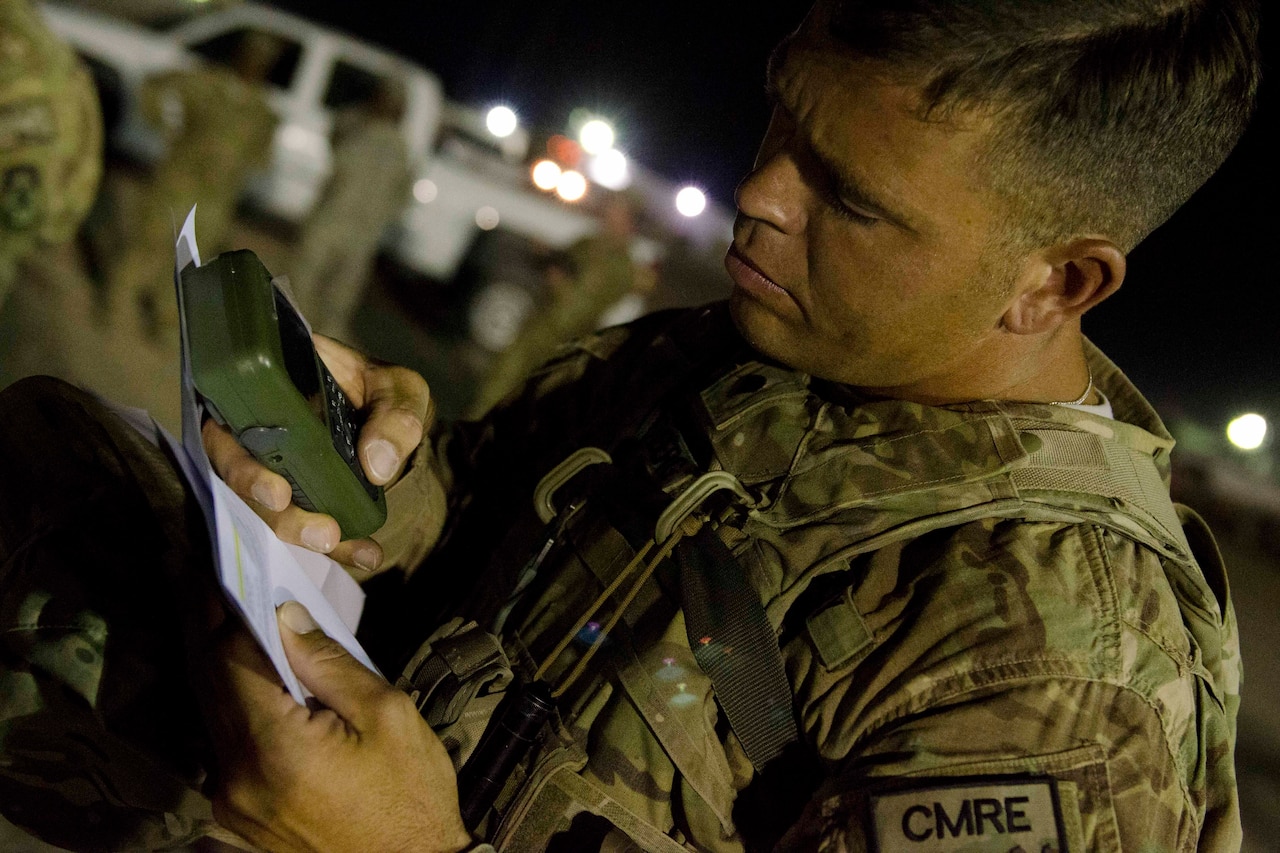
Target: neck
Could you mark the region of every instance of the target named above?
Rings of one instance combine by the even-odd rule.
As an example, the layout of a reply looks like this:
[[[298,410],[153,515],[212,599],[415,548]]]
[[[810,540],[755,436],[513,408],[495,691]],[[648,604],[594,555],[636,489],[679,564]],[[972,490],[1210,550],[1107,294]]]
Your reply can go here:
[[[929,405],[940,405],[984,399],[1049,403],[1076,402],[1090,384],[1090,373],[1084,357],[1083,338],[1078,323],[1062,326],[1043,339],[999,332],[999,337],[976,349],[949,369],[925,380],[896,388],[862,389],[875,395],[913,401]],[[1083,404],[1097,403],[1099,394],[1090,387]]]

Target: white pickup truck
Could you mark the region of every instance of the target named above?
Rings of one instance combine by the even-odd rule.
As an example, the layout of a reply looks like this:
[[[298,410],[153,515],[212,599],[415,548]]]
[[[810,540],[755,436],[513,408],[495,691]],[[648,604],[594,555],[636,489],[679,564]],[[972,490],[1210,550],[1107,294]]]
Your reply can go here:
[[[228,62],[243,39],[258,31],[276,37],[284,47],[268,76],[269,102],[279,117],[271,167],[251,182],[248,201],[255,208],[287,221],[299,221],[309,211],[330,171],[333,112],[371,96],[381,78],[396,78],[407,97],[403,131],[416,173],[413,199],[385,237],[384,247],[394,260],[411,271],[442,281],[452,280],[478,232],[477,215],[486,228],[497,228],[550,247],[565,246],[599,226],[585,211],[532,188],[523,160],[529,137],[521,131],[503,140],[488,134],[481,111],[447,102],[437,77],[413,63],[380,48],[282,11],[250,3],[238,4],[187,19],[169,29],[157,30],[61,3],[46,3],[42,8],[49,25],[87,61],[102,91],[111,145],[127,155],[147,162],[162,154],[162,137],[141,117],[136,100],[141,82],[151,74],[204,61]]]

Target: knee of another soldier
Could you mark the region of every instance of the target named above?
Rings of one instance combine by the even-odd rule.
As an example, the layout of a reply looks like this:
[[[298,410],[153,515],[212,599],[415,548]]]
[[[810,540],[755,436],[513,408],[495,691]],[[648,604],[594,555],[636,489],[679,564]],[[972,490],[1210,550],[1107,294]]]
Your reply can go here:
[[[153,437],[148,437],[117,414],[110,405],[89,392],[51,376],[31,376],[18,381],[0,391],[0,516],[11,516],[17,503],[46,507],[68,506],[93,496],[128,495],[132,497],[144,496],[149,504],[182,502],[182,488],[173,466]],[[0,517],[0,531],[5,520]]]
[[[22,452],[23,448],[35,449],[41,446],[66,441],[63,430],[88,420],[101,419],[109,410],[91,394],[59,378],[43,375],[35,375],[20,379],[0,391],[0,447],[6,452]]]
[[[89,394],[71,383],[53,376],[45,375],[33,375],[19,379],[0,391],[0,398],[7,402],[34,399],[54,399],[93,398]],[[0,413],[6,413],[8,408],[0,409]]]

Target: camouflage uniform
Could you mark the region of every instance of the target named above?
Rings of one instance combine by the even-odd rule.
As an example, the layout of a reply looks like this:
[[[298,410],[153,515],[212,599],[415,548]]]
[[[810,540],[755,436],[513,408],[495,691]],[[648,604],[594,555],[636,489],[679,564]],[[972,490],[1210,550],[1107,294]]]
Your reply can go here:
[[[19,260],[40,246],[62,243],[72,236],[95,198],[102,170],[102,130],[100,113],[92,81],[73,53],[50,33],[38,14],[26,0],[0,0],[0,306],[13,282]]]
[[[397,122],[358,111],[341,117],[335,140],[332,175],[303,230],[289,278],[294,292],[313,329],[344,339],[350,339],[349,324],[359,304],[384,229],[407,203],[411,176],[404,137]]]
[[[655,425],[642,429],[645,462],[703,456],[699,467],[675,465],[663,486],[674,495],[700,470],[723,469],[744,484],[752,505],[719,525],[777,632],[808,758],[759,773],[751,766],[691,651],[681,611],[662,582],[647,581],[598,655],[608,660],[564,694],[549,745],[532,758],[520,792],[508,789],[487,829],[500,850],[593,849],[610,830],[647,849],[971,850],[1231,850],[1241,841],[1232,755],[1240,675],[1238,640],[1223,569],[1202,522],[1167,499],[1169,436],[1143,398],[1102,354],[1090,347],[1088,361],[1118,420],[1051,405],[988,401],[942,407],[866,399],[743,353],[681,406],[664,407],[682,425],[675,440]],[[656,378],[662,318],[597,336],[534,377],[527,395],[442,449],[453,479],[451,520],[442,549],[415,574],[400,602],[421,613],[459,566],[480,566],[485,585],[459,609],[484,625],[498,609],[541,528],[526,521],[532,485],[581,440],[609,434],[610,415]],[[582,512],[566,530],[570,546],[548,561],[505,623],[506,651],[527,678],[650,534]],[[580,633],[547,673],[554,685],[598,637]],[[710,346],[729,321],[711,311],[695,345]],[[1056,796],[1060,817],[1030,811]],[[1098,477],[1114,477],[1110,497],[1099,497]],[[495,547],[494,531],[515,531]]]
[[[162,849],[198,838],[212,820],[209,804],[200,794],[205,752],[203,730],[188,676],[188,661],[203,639],[185,617],[205,612],[213,578],[206,529],[196,505],[161,450],[90,396],[46,376],[24,379],[0,392],[0,683],[0,810],[9,821],[58,846],[78,850]]]
[[[757,359],[735,338],[722,308],[655,316],[589,339],[535,376],[522,396],[423,451],[389,495],[392,521],[377,535],[392,561],[413,567],[435,546],[441,482],[449,495],[449,522],[431,556],[404,585],[387,575],[372,583],[362,638],[387,673],[450,615],[502,623],[506,654],[527,679],[542,660],[554,685],[596,648],[584,676],[565,690],[544,742],[515,773],[482,828],[499,849],[755,850],[1231,850],[1241,843],[1232,757],[1240,673],[1238,642],[1223,571],[1210,538],[1194,516],[1174,509],[1165,492],[1171,441],[1149,406],[1113,365],[1090,347],[1090,365],[1119,420],[1049,405],[986,401],[943,407],[862,399],[848,390]],[[656,491],[659,506],[710,468],[733,474],[744,493],[710,521],[759,599],[781,651],[802,742],[770,765],[755,769],[697,659],[670,577],[659,570],[622,598],[623,584],[590,623],[591,605],[654,531],[646,514]],[[611,444],[617,468],[637,473],[589,494],[532,580],[522,570],[548,529],[529,507],[537,482],[576,448],[605,442],[622,430],[627,440]],[[0,633],[16,651],[5,664],[52,696],[82,670],[10,623]],[[0,709],[10,729],[55,729],[60,722],[36,701]],[[40,575],[2,578],[7,606],[41,592]],[[669,350],[678,338],[702,358],[672,386]],[[729,658],[735,650],[709,635],[693,641]],[[110,789],[60,782],[91,802]],[[91,627],[68,628],[70,638],[102,643]],[[32,795],[31,775],[9,777],[16,790]],[[598,628],[612,610],[621,613],[616,628]],[[74,577],[73,563],[50,577]]]
[[[197,230],[201,244],[213,255],[225,248],[237,201],[253,171],[267,166],[276,120],[261,89],[222,67],[206,66],[165,72],[147,80],[139,96],[144,116],[169,134],[169,148],[140,199],[125,249],[109,267],[108,288],[114,311],[134,311],[140,301],[145,303],[161,325],[176,329],[176,303],[173,291],[171,263],[175,231],[192,205],[198,205]]]

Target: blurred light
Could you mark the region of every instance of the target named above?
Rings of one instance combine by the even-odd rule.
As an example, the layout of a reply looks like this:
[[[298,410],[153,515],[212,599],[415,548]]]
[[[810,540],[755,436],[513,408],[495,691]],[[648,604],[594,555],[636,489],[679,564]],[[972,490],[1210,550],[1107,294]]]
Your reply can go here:
[[[539,160],[532,168],[531,175],[534,185],[543,190],[550,191],[556,188],[562,173],[561,167],[556,163],[550,160]]]
[[[518,125],[518,119],[515,113],[509,107],[500,105],[490,109],[486,117],[486,125],[491,134],[499,138],[505,138],[513,134]]]
[[[578,143],[562,135],[556,134],[549,138],[547,144],[547,151],[550,157],[566,168],[576,168],[582,159],[582,148]]]
[[[469,330],[473,339],[482,346],[491,351],[500,351],[511,344],[532,307],[533,301],[529,293],[519,285],[499,280],[484,286],[473,302],[468,313]]]
[[[438,187],[431,179],[423,178],[416,181],[413,186],[413,194],[416,200],[423,204],[428,204],[435,200],[438,194]]]
[[[1267,431],[1267,422],[1263,417],[1257,414],[1250,413],[1238,417],[1231,421],[1227,428],[1227,436],[1231,443],[1238,448],[1245,450],[1255,450],[1261,447],[1266,437]]]
[[[687,692],[687,683],[682,682],[675,685],[678,691],[674,696],[672,696],[668,699],[668,703],[672,706],[678,708],[688,707],[698,702],[698,697],[694,694]]]
[[[587,168],[589,177],[595,182],[611,190],[619,191],[626,188],[631,182],[629,166],[627,159],[622,153],[615,149],[610,148],[593,157],[589,162]]]
[[[301,127],[294,125],[290,125],[281,130],[280,135],[280,140],[283,147],[294,150],[304,150],[309,147],[313,139],[313,135]]]
[[[576,636],[578,641],[587,645],[593,645],[604,640],[605,636],[601,633],[602,629],[601,623],[594,621],[590,621],[580,630]]]
[[[695,217],[703,213],[707,205],[706,195],[696,187],[686,186],[679,191],[676,197],[676,207],[681,214],[687,217]]]
[[[475,215],[475,221],[478,227],[486,231],[494,230],[498,225],[500,221],[499,213],[493,206],[485,206],[478,209]]]
[[[562,173],[558,181],[556,191],[560,198],[569,202],[575,202],[583,198],[587,191],[587,182],[584,176],[575,171],[570,170]]]
[[[590,154],[600,154],[609,149],[613,146],[615,138],[614,130],[608,123],[600,119],[592,119],[584,124],[579,133],[579,141],[583,149]]]

